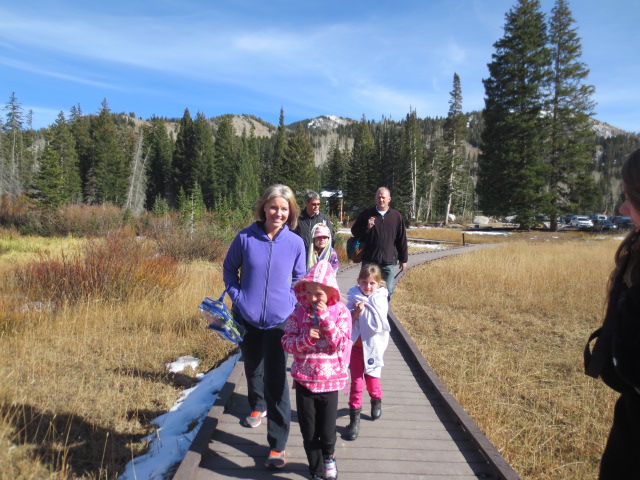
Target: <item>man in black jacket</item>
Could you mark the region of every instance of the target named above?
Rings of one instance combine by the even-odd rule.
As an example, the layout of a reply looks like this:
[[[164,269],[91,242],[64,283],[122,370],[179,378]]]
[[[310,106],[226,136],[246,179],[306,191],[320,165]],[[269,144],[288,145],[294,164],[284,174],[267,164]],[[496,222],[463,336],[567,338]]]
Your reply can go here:
[[[293,231],[296,233],[303,239],[305,246],[305,252],[308,252],[308,249],[311,242],[310,237],[311,231],[314,226],[319,223],[325,224],[330,228],[332,247],[335,243],[335,238],[333,226],[330,220],[324,213],[320,212],[320,207],[321,203],[319,194],[316,192],[311,190],[307,190],[304,196],[305,208],[299,217],[296,229]]]
[[[406,230],[402,214],[397,210],[390,208],[391,197],[389,189],[381,186],[377,191],[375,197],[376,205],[365,210],[358,216],[351,229],[352,235],[363,240],[365,244],[362,264],[377,263],[382,271],[383,278],[387,284],[390,297],[393,292],[395,285],[395,264],[399,262],[399,270],[404,271],[408,258],[408,252]]]

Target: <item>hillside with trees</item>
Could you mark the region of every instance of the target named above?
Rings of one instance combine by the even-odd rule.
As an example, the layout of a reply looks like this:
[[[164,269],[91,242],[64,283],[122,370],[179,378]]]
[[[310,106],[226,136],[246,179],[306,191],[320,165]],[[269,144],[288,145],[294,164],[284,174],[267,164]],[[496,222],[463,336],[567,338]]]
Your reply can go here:
[[[587,84],[588,68],[581,60],[581,46],[566,0],[557,0],[548,21],[537,0],[519,0],[505,18],[504,37],[497,41],[485,85],[485,110],[464,113],[464,79],[453,73],[447,118],[423,116],[411,109],[402,120],[347,119],[335,116],[324,116],[287,125],[283,108],[277,127],[250,114],[210,117],[185,110],[181,119],[137,118],[134,114],[112,113],[105,98],[98,113],[85,114],[79,104],[71,107],[69,116],[61,112],[53,125],[36,131],[31,126],[32,112],[25,112],[13,91],[5,105],[0,134],[0,194],[3,203],[26,202],[34,208],[51,209],[70,204],[113,204],[137,216],[146,211],[161,213],[197,204],[210,211],[240,211],[248,214],[261,191],[272,183],[286,183],[301,195],[306,188],[334,192],[327,205],[331,215],[352,218],[371,202],[374,190],[383,184],[393,191],[394,205],[412,222],[446,222],[450,214],[465,218],[481,213],[499,218],[514,214],[524,228],[537,213],[555,218],[564,213],[613,212],[620,203],[619,170],[624,157],[640,145],[640,137],[594,120],[593,86]]]

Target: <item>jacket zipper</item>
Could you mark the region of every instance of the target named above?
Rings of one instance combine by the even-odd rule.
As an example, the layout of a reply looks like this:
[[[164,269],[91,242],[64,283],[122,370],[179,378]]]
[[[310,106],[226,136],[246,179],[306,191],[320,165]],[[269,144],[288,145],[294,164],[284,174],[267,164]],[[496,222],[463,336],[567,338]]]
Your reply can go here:
[[[270,265],[272,253],[273,240],[269,240],[269,251],[268,255],[266,277],[265,282],[264,297],[260,321],[260,324],[263,329],[266,327],[266,310],[267,296],[270,274]]]

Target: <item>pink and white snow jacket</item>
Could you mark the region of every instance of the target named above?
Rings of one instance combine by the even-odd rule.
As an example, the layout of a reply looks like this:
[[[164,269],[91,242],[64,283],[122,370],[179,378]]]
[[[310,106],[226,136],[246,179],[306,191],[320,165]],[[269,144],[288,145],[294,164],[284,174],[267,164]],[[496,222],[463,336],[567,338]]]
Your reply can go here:
[[[293,355],[291,373],[293,380],[315,393],[330,392],[344,389],[347,383],[349,372],[349,357],[352,343],[351,338],[351,313],[340,299],[340,293],[334,270],[328,261],[321,260],[311,268],[307,275],[293,287],[298,303],[287,321],[282,342],[284,350]],[[324,285],[328,297],[327,309],[316,314],[306,297],[305,286],[308,281]],[[322,335],[317,339],[309,339],[309,329],[314,326],[315,316]]]

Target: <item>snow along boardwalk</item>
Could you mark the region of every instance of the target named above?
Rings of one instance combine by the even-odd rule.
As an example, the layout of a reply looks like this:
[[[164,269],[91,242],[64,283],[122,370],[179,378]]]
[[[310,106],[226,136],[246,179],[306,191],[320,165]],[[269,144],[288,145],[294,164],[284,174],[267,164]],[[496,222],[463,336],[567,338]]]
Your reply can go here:
[[[395,480],[440,479],[452,480],[485,479],[520,480],[518,476],[444,387],[395,316],[389,311],[392,330],[381,381],[384,392],[382,417],[374,422],[370,419],[368,397],[365,392],[360,434],[356,441],[347,441],[340,438],[348,422],[347,394],[340,393],[337,434],[336,456],[340,480],[357,479]],[[262,479],[308,479],[308,469],[295,410],[295,393],[291,390],[292,412],[291,430],[287,450],[287,466],[282,470],[266,470],[263,463],[268,452],[265,424],[253,429],[241,426],[242,419],[248,414],[247,388],[241,359],[234,368],[175,475],[173,480]],[[480,245],[409,255],[408,268],[438,259],[479,249]],[[356,281],[360,265],[354,265],[341,269],[338,276],[341,292],[345,293]]]

